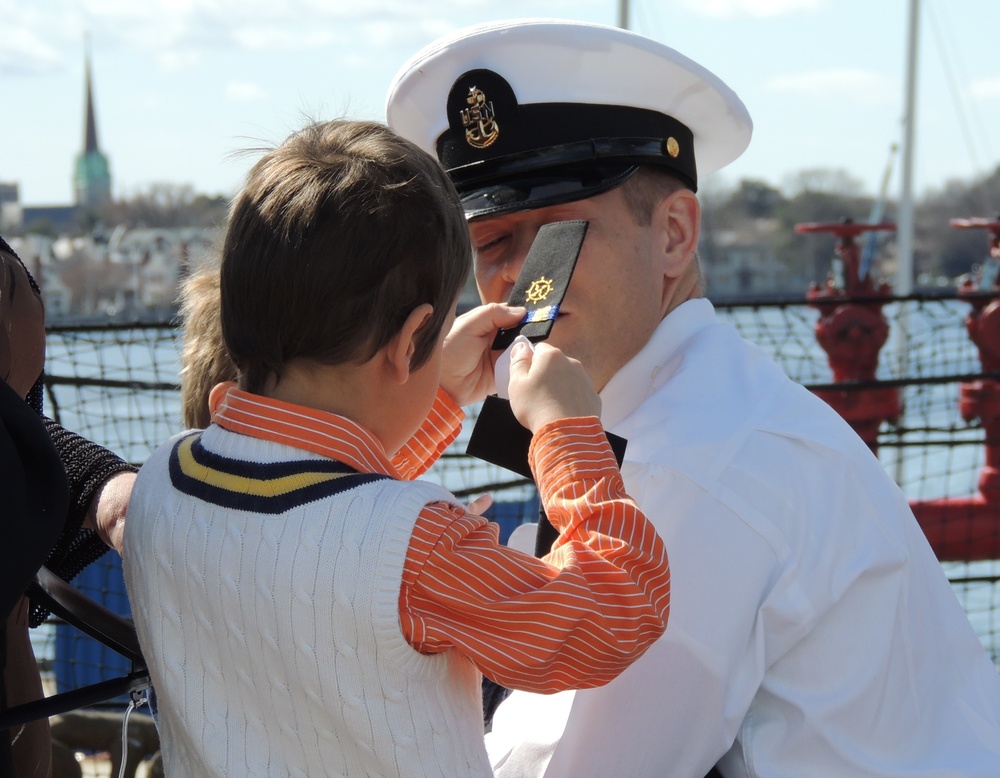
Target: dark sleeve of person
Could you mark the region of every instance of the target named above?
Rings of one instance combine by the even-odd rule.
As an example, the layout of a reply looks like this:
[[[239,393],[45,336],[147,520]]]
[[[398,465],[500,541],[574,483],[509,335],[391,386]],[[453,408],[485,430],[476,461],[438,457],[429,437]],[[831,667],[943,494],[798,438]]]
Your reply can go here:
[[[58,456],[37,415],[5,381],[0,380],[0,484],[2,488],[0,499],[0,572],[0,631],[38,569],[53,547],[64,525],[68,496],[67,487]]]
[[[63,464],[69,484],[70,500],[66,523],[45,565],[64,580],[70,581],[82,570],[109,550],[94,530],[80,528],[97,490],[111,476],[120,472],[136,472],[137,469],[106,448],[68,430],[49,418],[42,418]],[[32,627],[38,626],[49,616],[49,611],[33,603],[30,621]]]

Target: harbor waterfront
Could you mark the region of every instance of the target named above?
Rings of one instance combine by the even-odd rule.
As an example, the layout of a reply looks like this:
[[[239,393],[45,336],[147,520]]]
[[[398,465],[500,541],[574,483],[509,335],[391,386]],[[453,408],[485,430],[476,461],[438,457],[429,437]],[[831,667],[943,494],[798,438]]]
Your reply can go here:
[[[949,500],[975,494],[987,442],[981,422],[963,419],[958,411],[961,384],[984,377],[976,348],[967,335],[964,320],[971,306],[955,292],[944,295],[891,299],[883,310],[890,327],[890,337],[880,356],[876,385],[899,387],[903,414],[892,423],[883,424],[878,436],[878,456],[911,501]],[[172,321],[158,323],[50,326],[47,343],[45,411],[68,428],[109,447],[139,466],[159,444],[182,429],[179,390],[179,331]],[[767,302],[716,304],[721,316],[772,356],[792,378],[811,389],[829,388],[833,376],[814,332],[819,312],[801,297]],[[487,514],[501,525],[502,535],[537,516],[537,496],[531,483],[514,474],[463,454],[476,412],[472,408],[462,436],[427,475],[466,500],[490,491],[496,503]],[[38,655],[61,691],[110,676],[123,667],[119,657],[68,627],[45,626],[33,635]],[[1000,661],[1000,559],[976,559],[948,561],[943,564],[954,590],[994,663]],[[127,610],[117,556],[109,553],[76,581],[82,590],[118,611]],[[1000,535],[1000,508],[991,516],[994,536]],[[844,385],[844,391],[859,391],[869,387]]]

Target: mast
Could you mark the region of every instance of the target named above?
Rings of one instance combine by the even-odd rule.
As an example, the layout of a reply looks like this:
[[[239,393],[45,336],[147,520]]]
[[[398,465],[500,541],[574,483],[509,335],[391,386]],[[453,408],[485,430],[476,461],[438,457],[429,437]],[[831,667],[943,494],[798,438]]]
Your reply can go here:
[[[619,0],[618,7],[618,21],[617,26],[622,29],[627,30],[629,29],[629,0]]]
[[[894,287],[897,297],[912,294],[914,282],[913,244],[914,232],[913,185],[913,168],[919,11],[919,0],[909,0],[906,53],[905,88],[903,126],[901,191],[897,224],[897,269]],[[908,368],[908,310],[904,304],[900,306],[894,333],[894,338],[897,350],[897,365],[898,375],[906,375]],[[902,485],[905,475],[905,459],[898,449],[892,468],[896,482]]]
[[[913,197],[913,166],[915,123],[916,81],[919,14],[919,0],[909,0],[904,114],[903,119],[902,164],[902,186],[898,218],[897,273],[895,281],[896,294],[901,296],[912,293],[914,276],[913,248],[914,226]]]

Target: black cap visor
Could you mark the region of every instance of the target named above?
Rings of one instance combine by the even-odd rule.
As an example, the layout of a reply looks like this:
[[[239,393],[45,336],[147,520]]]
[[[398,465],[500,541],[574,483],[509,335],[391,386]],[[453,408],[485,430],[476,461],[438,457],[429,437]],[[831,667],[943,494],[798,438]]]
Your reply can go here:
[[[505,180],[459,187],[462,204],[468,220],[567,203],[588,198],[612,189],[622,184],[635,173],[638,167],[634,165],[618,163],[596,164],[590,163],[525,174]]]

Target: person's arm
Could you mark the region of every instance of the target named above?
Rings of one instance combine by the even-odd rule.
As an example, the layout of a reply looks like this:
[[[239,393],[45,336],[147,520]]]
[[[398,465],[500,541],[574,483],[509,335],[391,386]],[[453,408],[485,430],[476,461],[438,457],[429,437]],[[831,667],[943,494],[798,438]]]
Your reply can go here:
[[[435,462],[458,435],[465,417],[464,413],[442,388],[436,396],[435,402],[426,420],[401,450],[391,457],[392,463],[404,480],[411,480],[418,478]]]
[[[540,560],[498,544],[496,526],[452,506],[430,505],[421,513],[408,550],[400,596],[401,627],[409,643],[422,652],[439,652],[453,646],[469,657],[486,676],[507,687],[543,692],[598,686],[612,680],[664,632],[669,610],[669,570],[665,548],[643,514],[625,493],[613,454],[597,418],[552,421],[536,433],[531,454],[543,502],[562,535],[550,555]]]
[[[420,476],[436,461],[457,436],[465,417],[460,407],[480,401],[493,389],[493,363],[497,355],[490,347],[498,328],[513,325],[524,315],[524,309],[495,304],[490,304],[475,308],[456,319],[443,344],[440,386],[434,405],[427,419],[410,441],[392,457],[393,464],[405,480],[411,480]]]
[[[106,448],[64,428],[56,422],[46,418],[45,425],[65,467],[70,486],[70,506],[66,529],[56,551],[64,550],[78,533],[88,533],[77,540],[76,545],[93,545],[85,541],[88,535],[119,552],[128,500],[137,469]],[[93,559],[89,559],[71,573],[56,572],[68,580]],[[54,554],[56,564],[66,563],[76,567],[68,560],[61,560]]]
[[[107,552],[110,546],[107,541],[120,543],[124,514],[133,476],[137,469],[107,449],[64,428],[52,419],[43,417],[43,421],[65,470],[69,486],[69,506],[64,527],[45,563],[52,572],[69,582],[87,566]],[[44,622],[50,613],[43,607],[33,602],[29,625],[34,628]],[[105,528],[106,541],[97,531],[98,515]]]
[[[121,554],[126,514],[131,493],[136,477],[136,472],[126,470],[114,474],[104,481],[94,493],[82,525],[83,530],[94,530],[103,542]]]

